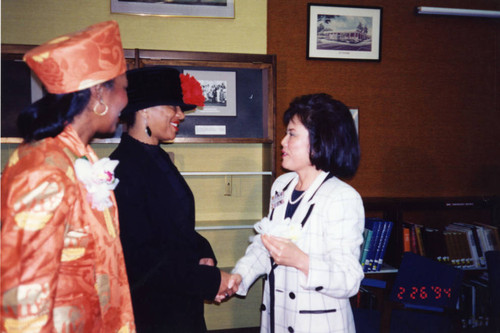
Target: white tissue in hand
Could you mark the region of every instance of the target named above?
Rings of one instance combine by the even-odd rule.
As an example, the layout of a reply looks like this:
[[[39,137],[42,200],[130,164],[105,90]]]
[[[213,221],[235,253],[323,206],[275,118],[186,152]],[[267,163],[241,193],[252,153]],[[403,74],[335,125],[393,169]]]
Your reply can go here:
[[[283,222],[274,222],[270,221],[266,216],[261,221],[257,222],[254,226],[255,231],[260,234],[265,234],[289,239],[295,242],[299,237],[301,230],[300,224],[291,222],[290,218],[285,219]]]

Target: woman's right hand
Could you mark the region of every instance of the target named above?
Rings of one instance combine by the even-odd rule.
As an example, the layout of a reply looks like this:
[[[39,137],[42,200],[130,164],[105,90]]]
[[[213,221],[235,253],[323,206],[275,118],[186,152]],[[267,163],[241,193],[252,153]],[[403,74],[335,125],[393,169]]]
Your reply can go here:
[[[225,299],[230,297],[236,293],[243,278],[238,274],[230,274],[221,270],[221,281],[218,293],[214,300],[217,302],[221,302]]]
[[[267,235],[262,235],[261,239],[263,244],[269,252],[276,264],[286,266],[294,267],[303,272],[307,277],[309,269],[309,256],[304,252],[294,243],[291,240],[280,237],[276,237]]]
[[[231,274],[231,277],[229,282],[228,283],[228,287],[229,289],[230,287],[234,294],[238,291],[240,283],[241,283],[242,279],[242,278],[240,274]]]

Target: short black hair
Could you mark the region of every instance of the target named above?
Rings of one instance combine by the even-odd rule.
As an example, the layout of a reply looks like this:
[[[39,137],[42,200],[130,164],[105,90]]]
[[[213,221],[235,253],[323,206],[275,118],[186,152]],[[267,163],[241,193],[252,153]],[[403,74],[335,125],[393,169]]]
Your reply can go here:
[[[310,161],[317,169],[329,172],[340,178],[349,178],[355,175],[360,162],[360,150],[357,132],[354,123],[351,113],[348,107],[341,102],[324,93],[310,94],[297,97],[290,103],[289,108],[285,111],[283,119],[285,126],[296,116],[309,132],[310,148]]]

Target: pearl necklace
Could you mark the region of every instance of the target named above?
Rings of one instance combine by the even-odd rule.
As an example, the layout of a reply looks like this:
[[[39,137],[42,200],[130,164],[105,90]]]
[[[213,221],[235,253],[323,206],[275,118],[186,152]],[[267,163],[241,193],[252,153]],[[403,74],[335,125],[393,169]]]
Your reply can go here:
[[[292,195],[290,195],[289,199],[289,203],[292,205],[294,205],[298,203],[304,196],[306,191],[302,191],[304,192],[297,198],[298,199],[292,200]]]

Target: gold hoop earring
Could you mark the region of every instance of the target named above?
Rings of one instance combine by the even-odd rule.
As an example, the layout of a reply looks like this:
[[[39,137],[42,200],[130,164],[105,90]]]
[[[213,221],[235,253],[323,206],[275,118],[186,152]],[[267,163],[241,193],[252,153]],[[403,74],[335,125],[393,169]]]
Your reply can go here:
[[[94,113],[99,116],[103,116],[106,115],[109,110],[109,107],[103,102],[102,97],[99,102],[94,105],[93,110]],[[99,112],[98,113],[97,108],[99,105],[103,105],[104,106],[104,110],[103,112]]]

